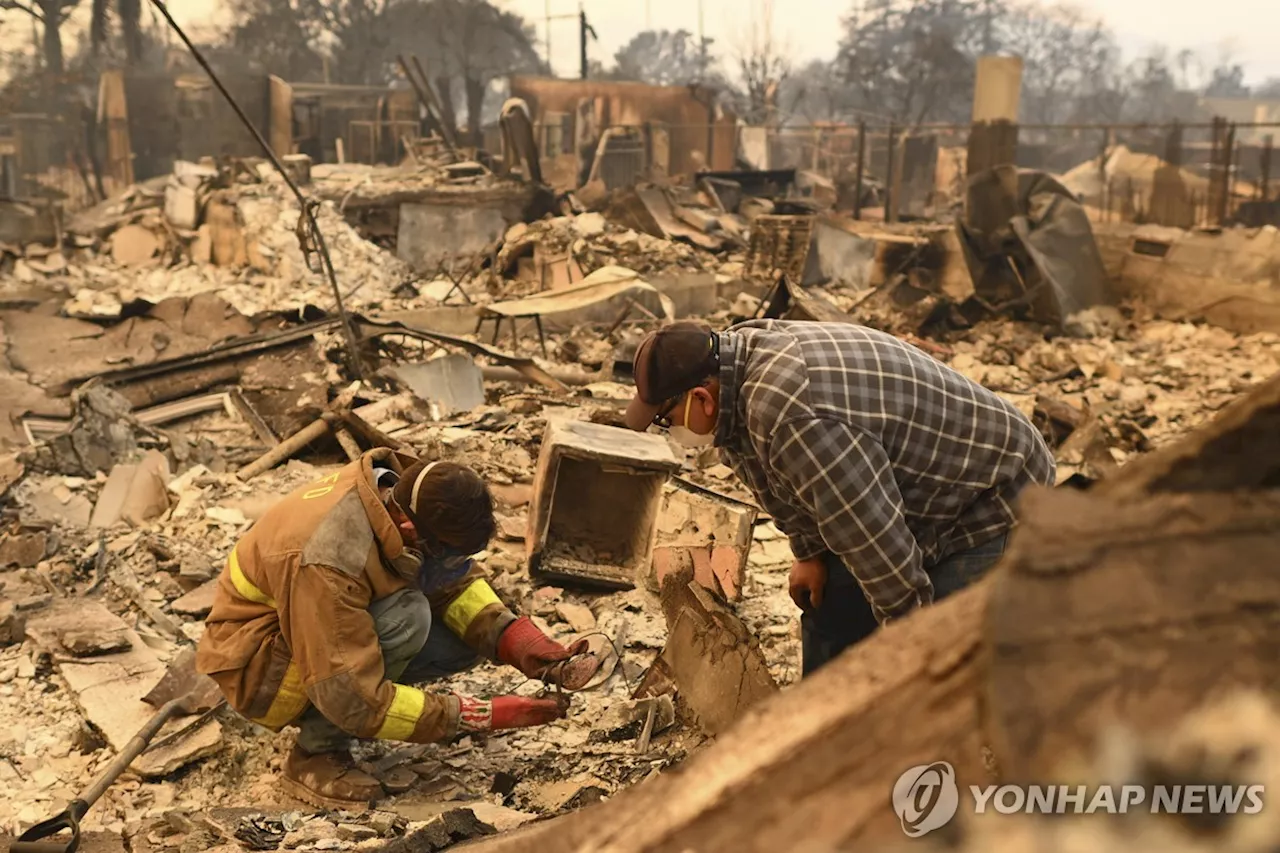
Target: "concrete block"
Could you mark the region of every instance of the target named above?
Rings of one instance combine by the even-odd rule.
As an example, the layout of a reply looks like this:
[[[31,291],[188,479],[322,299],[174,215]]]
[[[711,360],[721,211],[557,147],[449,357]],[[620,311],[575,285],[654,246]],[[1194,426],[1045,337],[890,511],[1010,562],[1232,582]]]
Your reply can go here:
[[[697,486],[680,478],[673,478],[664,490],[657,528],[651,572],[647,576],[647,585],[656,593],[667,575],[690,570],[697,583],[729,600],[741,600],[757,507]]]
[[[659,292],[671,298],[676,318],[695,317],[702,317],[717,311],[717,287],[716,276],[711,273],[684,273],[651,278],[650,282]]]
[[[82,710],[85,720],[101,733],[113,748],[119,751],[154,714],[156,710],[142,699],[163,676],[166,668],[139,636],[120,619],[97,602],[85,600],[63,600],[27,622],[27,637],[36,647],[55,656],[59,672]],[[187,735],[150,751],[133,762],[131,769],[146,779],[167,775],[185,764],[216,752],[221,746],[221,726],[216,720],[209,720]],[[81,632],[123,636],[128,641],[126,650],[79,660],[69,656],[61,638],[69,625]],[[160,732],[161,738],[192,722],[191,716],[170,721]]]
[[[397,256],[419,271],[434,271],[442,261],[456,257],[473,257],[501,238],[505,233],[509,224],[498,207],[439,204],[404,203],[400,209],[397,242]]]
[[[631,589],[649,573],[663,488],[670,474],[681,467],[663,437],[581,421],[553,420],[548,423],[538,462],[526,541],[531,576],[544,580],[615,589]]]

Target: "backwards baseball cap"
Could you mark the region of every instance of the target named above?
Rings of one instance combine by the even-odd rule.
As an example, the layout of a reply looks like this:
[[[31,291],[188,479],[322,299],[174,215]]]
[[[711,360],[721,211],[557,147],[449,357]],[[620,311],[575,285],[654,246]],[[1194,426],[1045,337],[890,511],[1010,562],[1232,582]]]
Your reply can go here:
[[[470,468],[449,461],[429,462],[419,461],[404,470],[392,491],[396,504],[409,516],[421,541],[425,538],[468,553],[475,553],[486,547],[494,535],[496,526],[491,495],[483,479]]]
[[[673,323],[650,334],[638,346],[632,363],[637,392],[626,411],[624,419],[627,426],[635,431],[645,431],[667,402],[702,384],[706,379],[715,375],[718,369],[718,355],[715,335],[710,326],[693,320]]]

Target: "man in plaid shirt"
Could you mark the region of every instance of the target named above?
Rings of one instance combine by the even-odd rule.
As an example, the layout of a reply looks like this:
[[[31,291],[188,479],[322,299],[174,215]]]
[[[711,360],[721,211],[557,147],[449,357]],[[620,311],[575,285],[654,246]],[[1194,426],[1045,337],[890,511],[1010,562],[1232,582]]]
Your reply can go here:
[[[625,414],[628,426],[641,432],[656,424],[686,446],[715,445],[787,537],[795,560],[790,575],[790,595],[802,609],[803,673],[807,675],[887,622],[970,584],[998,561],[1015,518],[1012,502],[1025,485],[1054,483],[1054,460],[1038,430],[1007,401],[892,335],[852,324],[757,320],[716,333],[702,323],[678,322],[649,335],[637,349],[633,368],[638,392]]]

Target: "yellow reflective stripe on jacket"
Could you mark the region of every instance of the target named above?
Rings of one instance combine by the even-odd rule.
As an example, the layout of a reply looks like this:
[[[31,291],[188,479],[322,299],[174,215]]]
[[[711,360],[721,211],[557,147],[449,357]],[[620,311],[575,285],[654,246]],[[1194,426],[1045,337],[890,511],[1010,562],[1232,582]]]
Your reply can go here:
[[[265,715],[252,721],[273,730],[278,730],[298,717],[305,709],[309,701],[304,688],[302,674],[296,662],[291,661],[274,698]],[[251,582],[244,573],[239,563],[234,547],[228,559],[230,578],[233,586],[241,597],[254,602],[276,608],[276,601]]]
[[[240,567],[234,547],[228,559],[231,580],[234,587],[241,596],[248,600],[275,608],[276,604],[275,600],[257,587],[249,580]]]
[[[464,638],[469,627],[482,610],[493,604],[501,604],[500,600],[485,580],[476,580],[447,607],[444,614],[444,622],[459,638]]]
[[[302,675],[296,662],[290,662],[274,699],[265,715],[252,721],[276,731],[291,722],[304,711],[309,701],[305,692]]]
[[[425,695],[423,690],[395,683],[395,695],[382,724],[375,736],[378,739],[403,741],[411,736],[425,707]]]

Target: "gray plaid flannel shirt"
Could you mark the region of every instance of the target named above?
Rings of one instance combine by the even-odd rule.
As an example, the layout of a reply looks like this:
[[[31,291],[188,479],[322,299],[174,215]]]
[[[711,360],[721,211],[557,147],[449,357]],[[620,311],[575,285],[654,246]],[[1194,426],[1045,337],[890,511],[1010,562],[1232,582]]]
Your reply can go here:
[[[852,324],[760,320],[742,323],[721,334],[720,413],[716,441],[725,459],[787,536],[795,558],[809,559],[829,551],[839,556],[856,578],[881,623],[932,601],[933,588],[926,570],[948,556],[984,544],[1012,527],[1015,516],[1010,502],[1025,485],[1054,483],[1054,459],[1038,430],[1008,402],[912,346],[888,334]]]

